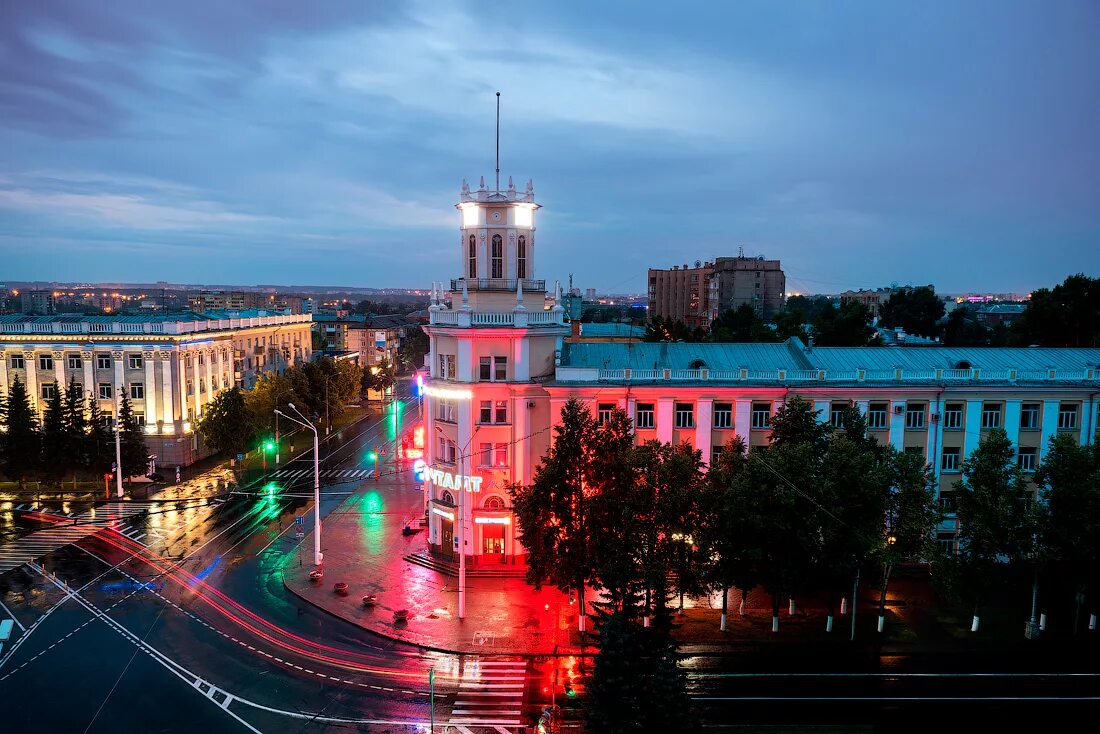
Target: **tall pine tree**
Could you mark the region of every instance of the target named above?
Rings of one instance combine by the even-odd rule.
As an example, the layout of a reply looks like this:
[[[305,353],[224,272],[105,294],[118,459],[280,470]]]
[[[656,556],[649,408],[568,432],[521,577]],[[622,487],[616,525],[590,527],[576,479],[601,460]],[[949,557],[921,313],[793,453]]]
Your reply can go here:
[[[88,422],[88,429],[84,439],[85,453],[88,468],[98,476],[110,472],[114,457],[113,435],[104,415],[99,408],[98,401],[93,399],[89,401]]]
[[[37,415],[32,407],[24,384],[17,376],[12,379],[4,406],[2,419],[6,430],[0,436],[0,455],[3,459],[4,472],[10,478],[18,480],[21,490],[25,485],[25,478],[38,467],[40,438]]]
[[[53,480],[59,480],[71,466],[72,455],[69,449],[65,427],[65,413],[60,391],[56,385],[52,395],[47,401],[43,415],[41,437],[41,465],[45,476]]]
[[[63,406],[64,414],[64,428],[68,449],[71,453],[71,460],[70,465],[73,470],[87,468],[89,455],[87,443],[87,412],[85,400],[82,390],[76,383],[74,378],[70,378],[70,382],[66,388]]]
[[[123,477],[138,476],[144,476],[148,471],[148,451],[145,443],[143,426],[139,425],[132,409],[132,405],[126,391],[122,390],[119,408],[118,429],[120,433],[122,473]]]

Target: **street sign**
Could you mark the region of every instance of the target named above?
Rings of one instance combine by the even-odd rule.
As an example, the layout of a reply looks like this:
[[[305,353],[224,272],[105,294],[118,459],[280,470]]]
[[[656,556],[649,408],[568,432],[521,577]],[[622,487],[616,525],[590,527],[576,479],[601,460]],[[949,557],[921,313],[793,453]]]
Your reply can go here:
[[[305,533],[303,531],[299,531],[297,532],[296,533],[296,538],[301,539],[305,537]]]
[[[296,516],[294,521],[296,525],[303,525],[304,523],[304,516]]]
[[[237,453],[236,456],[236,460],[239,461],[243,461],[244,457],[244,453]]]
[[[176,467],[175,472],[176,483],[179,484],[181,480],[181,472],[180,467]]]

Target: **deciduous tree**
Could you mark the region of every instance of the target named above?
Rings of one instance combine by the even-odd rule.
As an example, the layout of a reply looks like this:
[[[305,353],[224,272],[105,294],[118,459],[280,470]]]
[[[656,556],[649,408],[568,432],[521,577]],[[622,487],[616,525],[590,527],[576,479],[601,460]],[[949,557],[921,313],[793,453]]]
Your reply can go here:
[[[239,388],[234,387],[219,393],[211,403],[207,405],[201,418],[198,422],[196,428],[206,445],[215,451],[233,454],[244,453],[252,447],[257,435],[252,413],[248,408],[244,395]]]

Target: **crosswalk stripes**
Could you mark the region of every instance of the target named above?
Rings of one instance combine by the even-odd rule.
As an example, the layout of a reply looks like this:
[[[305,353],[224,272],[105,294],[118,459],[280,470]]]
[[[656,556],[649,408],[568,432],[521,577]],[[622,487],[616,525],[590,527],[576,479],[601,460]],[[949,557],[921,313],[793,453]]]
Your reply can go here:
[[[0,574],[8,571],[53,552],[62,547],[81,540],[102,530],[104,526],[96,525],[73,525],[47,528],[26,535],[12,542],[0,547]]]
[[[478,659],[467,663],[462,675],[453,706],[449,723],[455,727],[470,726],[487,727],[520,726],[528,663],[524,660],[501,660],[487,661]]]
[[[320,472],[320,478],[337,479],[360,479],[369,477],[373,470],[359,469],[347,469],[343,470],[337,469],[325,469]],[[311,477],[313,473],[313,469],[282,469],[272,474],[272,478],[291,480],[299,479],[307,477]]]

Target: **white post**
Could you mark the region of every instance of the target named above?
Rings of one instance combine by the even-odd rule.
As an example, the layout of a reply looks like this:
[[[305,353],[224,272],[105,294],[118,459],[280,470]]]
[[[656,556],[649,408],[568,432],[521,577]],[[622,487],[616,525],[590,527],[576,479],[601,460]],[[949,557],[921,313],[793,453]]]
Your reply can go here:
[[[979,628],[979,616],[974,614],[972,621],[971,632],[977,632]]]
[[[847,612],[847,598],[842,595],[839,615],[844,616]]]
[[[459,524],[458,533],[459,554],[458,609],[458,618],[462,621],[465,617],[466,566],[465,557],[465,528],[464,497],[466,490],[463,480],[465,473],[465,449],[459,457],[459,485],[458,492],[459,496],[458,513]],[[466,442],[468,447],[470,442]]]
[[[833,615],[829,614],[827,617],[826,628],[826,633],[831,633],[833,628],[833,622],[834,620]]]
[[[121,404],[116,392],[116,409],[115,418],[116,422],[115,439],[117,495],[119,499],[123,498],[122,470],[121,457],[121,441],[120,437],[121,421],[121,417],[120,412]],[[116,391],[120,389],[116,387]]]
[[[315,505],[314,509],[315,523],[315,537],[314,541],[315,561],[315,566],[321,567],[323,563],[323,555],[321,551],[321,538],[322,526],[320,513],[319,482],[319,437],[316,427],[311,425],[314,435],[314,467],[315,471],[314,482],[314,497]]]
[[[1089,620],[1089,630],[1096,630],[1097,626],[1097,614],[1091,614]]]

